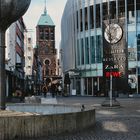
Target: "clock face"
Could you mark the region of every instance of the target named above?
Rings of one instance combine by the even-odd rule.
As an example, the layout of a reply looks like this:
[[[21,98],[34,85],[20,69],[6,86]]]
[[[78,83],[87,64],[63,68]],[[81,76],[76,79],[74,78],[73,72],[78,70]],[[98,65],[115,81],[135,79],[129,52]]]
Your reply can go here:
[[[117,24],[111,23],[113,24],[108,25],[105,30],[104,35],[105,38],[108,43],[114,44],[120,41],[122,37],[123,32],[121,27]]]

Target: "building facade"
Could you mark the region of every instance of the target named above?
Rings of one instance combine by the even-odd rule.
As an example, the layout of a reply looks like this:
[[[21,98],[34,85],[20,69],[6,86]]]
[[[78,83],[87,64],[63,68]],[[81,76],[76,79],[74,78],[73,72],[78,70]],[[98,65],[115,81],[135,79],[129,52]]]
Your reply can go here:
[[[38,49],[36,46],[33,51],[33,59],[32,74],[33,88],[34,94],[39,95],[41,94],[42,82],[42,65],[38,55]]]
[[[63,74],[69,73],[71,80],[71,90],[76,89],[76,95],[99,96],[104,96],[105,92],[104,87],[107,88],[105,80],[107,75],[113,75],[113,79],[116,79],[118,75],[118,77],[125,77],[125,82],[127,78],[127,89],[131,88],[133,90],[132,93],[139,93],[139,77],[140,71],[139,67],[140,55],[140,2],[137,0],[79,0],[68,0],[65,7],[61,23],[61,33],[62,37],[61,44],[61,58],[63,70]],[[120,27],[122,32],[121,36],[117,40],[116,36],[119,37],[118,26]],[[105,72],[105,69],[114,70],[109,72]],[[120,63],[120,59],[126,60],[125,63],[121,62]],[[111,46],[109,50],[104,47]],[[105,61],[110,61],[110,63],[105,63]],[[120,75],[124,72],[125,70],[125,75]],[[112,87],[118,91],[120,90],[114,87]],[[115,29],[113,31],[112,29],[114,25]],[[109,28],[106,34],[107,27]],[[109,67],[108,64],[113,64]],[[118,71],[114,71],[115,68]],[[120,48],[117,46],[121,46]],[[109,53],[106,51],[110,51]]]
[[[44,12],[41,16],[38,22],[36,29],[36,35],[37,53],[42,66],[42,80],[45,87],[47,82],[48,84],[55,76],[56,78],[57,72],[57,63],[58,65],[57,58],[57,51],[55,47],[55,26],[51,18],[48,14],[46,8],[46,6]]]
[[[21,18],[10,26],[7,32],[7,37],[6,54],[6,95],[10,97],[12,96],[12,93],[17,89],[15,88],[20,88],[23,92],[24,90],[24,68],[25,64],[24,49],[25,45],[24,47],[24,33],[26,29],[22,16]]]
[[[25,45],[24,49],[25,65],[24,69],[25,73],[25,87],[26,93],[27,95],[32,92],[32,93],[34,92],[33,89],[34,85],[33,87],[34,83],[33,74],[33,62],[34,52],[33,45],[32,32],[27,30],[27,32],[25,34]]]

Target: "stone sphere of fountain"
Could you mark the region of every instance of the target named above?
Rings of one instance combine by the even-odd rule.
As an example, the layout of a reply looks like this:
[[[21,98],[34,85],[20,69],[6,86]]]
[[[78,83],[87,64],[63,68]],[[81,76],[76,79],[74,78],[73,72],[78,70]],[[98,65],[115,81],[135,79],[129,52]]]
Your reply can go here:
[[[12,23],[17,20],[25,13],[28,8],[30,4],[31,0],[0,0],[0,29],[2,30],[6,30],[10,25]]]

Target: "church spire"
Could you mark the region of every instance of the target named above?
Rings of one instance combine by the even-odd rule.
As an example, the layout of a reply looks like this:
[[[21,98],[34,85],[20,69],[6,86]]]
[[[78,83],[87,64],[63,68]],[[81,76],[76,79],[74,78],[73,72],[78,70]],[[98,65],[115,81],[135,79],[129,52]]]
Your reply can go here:
[[[45,2],[44,13],[45,15],[47,13],[46,4],[46,0],[43,2]]]

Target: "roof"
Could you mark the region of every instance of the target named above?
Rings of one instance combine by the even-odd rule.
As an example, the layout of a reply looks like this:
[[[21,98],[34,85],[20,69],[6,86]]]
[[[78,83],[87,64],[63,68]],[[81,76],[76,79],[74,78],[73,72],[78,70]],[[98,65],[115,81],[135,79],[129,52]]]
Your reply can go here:
[[[51,18],[47,13],[47,11],[45,11],[41,16],[39,20],[37,25],[42,25],[55,26],[54,23]]]

